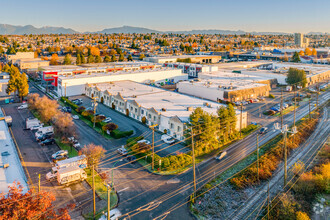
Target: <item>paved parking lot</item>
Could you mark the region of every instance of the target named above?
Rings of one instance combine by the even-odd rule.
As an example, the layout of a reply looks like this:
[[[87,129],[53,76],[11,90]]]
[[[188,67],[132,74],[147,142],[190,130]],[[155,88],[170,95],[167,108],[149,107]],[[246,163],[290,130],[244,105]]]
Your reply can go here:
[[[8,104],[2,106],[6,114],[12,116],[13,120],[12,127],[13,135],[16,140],[26,165],[33,184],[37,190],[38,182],[38,175],[41,174],[41,189],[44,190],[53,192],[56,198],[55,205],[57,209],[65,207],[68,203],[74,203],[78,205],[91,198],[92,194],[89,185],[85,181],[80,183],[73,184],[68,187],[59,186],[56,181],[49,182],[45,178],[46,173],[50,171],[52,166],[51,163],[51,155],[60,149],[56,144],[50,145],[44,147],[40,146],[36,140],[32,131],[23,129],[25,126],[25,118],[32,116],[28,110],[17,110],[17,106],[21,104]],[[70,213],[73,219],[79,219],[81,209],[78,209],[71,213]]]
[[[103,114],[107,117],[111,117],[113,122],[118,125],[120,130],[133,130],[134,132],[133,136],[138,136],[143,135],[147,140],[152,141],[152,130],[146,126],[141,123],[122,114],[100,103],[99,103],[97,107],[97,113]],[[155,131],[155,151],[161,150],[157,153],[161,156],[165,156],[169,154],[176,154],[182,152],[186,152],[190,150],[190,149],[186,147],[181,144],[177,144],[173,146],[170,146],[161,140],[161,133]],[[85,96],[76,96],[74,97],[70,97],[70,99],[75,99],[79,98],[83,100],[83,107],[92,107],[92,99]],[[126,143],[127,138],[123,138],[118,140],[111,140],[112,142],[117,144],[118,147]],[[80,122],[76,122],[76,124]]]

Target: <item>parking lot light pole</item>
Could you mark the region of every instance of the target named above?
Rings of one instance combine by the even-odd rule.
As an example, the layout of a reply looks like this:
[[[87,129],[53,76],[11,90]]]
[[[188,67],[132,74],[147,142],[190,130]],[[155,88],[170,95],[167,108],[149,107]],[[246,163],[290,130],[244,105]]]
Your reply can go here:
[[[94,113],[93,124],[93,128],[95,128],[95,121],[96,123],[95,117],[97,104],[96,101],[96,97],[93,97],[94,107]]]
[[[292,129],[290,132],[289,130],[287,126],[288,125],[283,125],[283,129],[282,127],[281,129],[278,123],[275,123],[275,130],[280,130],[282,134],[283,132],[284,146],[284,185],[283,189],[286,186],[287,182],[287,148],[286,144],[287,138],[287,133],[291,133],[293,134],[297,133],[297,129],[296,127],[292,127]]]

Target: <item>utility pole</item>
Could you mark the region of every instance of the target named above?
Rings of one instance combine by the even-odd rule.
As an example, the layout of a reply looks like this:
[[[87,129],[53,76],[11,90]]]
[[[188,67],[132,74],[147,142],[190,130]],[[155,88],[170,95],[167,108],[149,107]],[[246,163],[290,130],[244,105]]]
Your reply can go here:
[[[67,92],[66,91],[67,87],[67,83],[65,81],[65,97],[67,97]]]
[[[259,105],[259,117],[261,117],[261,110]]]
[[[40,188],[41,190],[40,186],[40,182],[41,174],[39,174],[38,177],[38,193],[40,193]]]
[[[155,124],[149,127],[152,129],[152,170],[154,170],[154,128],[159,124]]]
[[[93,128],[95,128],[95,127],[96,119],[95,121],[96,108],[97,104],[96,103],[96,97],[93,97],[94,107],[94,117],[93,124]]]
[[[294,97],[294,108],[293,123],[293,127],[295,127],[296,115],[296,92],[295,90]],[[296,136],[293,136],[293,142],[295,137]]]
[[[319,87],[317,84],[316,88],[317,92],[316,107],[316,110],[318,110],[318,103],[319,91]]]
[[[194,197],[195,199],[196,190],[197,186],[196,188],[196,175],[195,160],[194,145],[194,137],[193,137],[194,135],[193,128],[191,128],[191,132],[192,146],[192,152],[193,168],[193,173],[194,189]]]
[[[108,184],[107,187],[108,200],[107,213],[107,220],[110,220],[110,200],[111,188]]]
[[[286,186],[287,182],[287,148],[286,144],[287,138],[287,130],[285,130],[284,133],[284,185],[283,189]]]
[[[257,178],[259,182],[259,137],[258,133],[256,137],[257,139],[256,140],[257,154]]]
[[[311,104],[310,106],[311,102],[311,98],[310,96],[309,103],[309,119],[311,119]]]
[[[95,185],[94,170],[94,162],[93,160],[92,171],[92,180],[93,196],[93,216],[95,220],[96,211],[96,207],[95,194]]]
[[[281,101],[280,106],[281,110],[280,108],[281,112],[280,110],[281,118],[281,130],[283,127],[283,88],[281,88]]]
[[[241,108],[240,121],[240,135],[242,138],[242,115],[243,109],[243,105],[241,102]]]

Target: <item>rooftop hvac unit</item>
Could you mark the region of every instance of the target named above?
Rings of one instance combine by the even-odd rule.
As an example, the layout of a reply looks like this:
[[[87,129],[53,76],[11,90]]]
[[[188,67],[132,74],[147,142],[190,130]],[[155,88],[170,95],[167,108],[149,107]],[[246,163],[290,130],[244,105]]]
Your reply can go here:
[[[162,108],[161,111],[166,112],[166,109],[164,108]]]
[[[204,106],[208,106],[208,103],[206,102],[203,103]]]
[[[134,95],[131,97],[135,98],[138,96]]]
[[[187,107],[187,111],[193,111],[193,107]]]

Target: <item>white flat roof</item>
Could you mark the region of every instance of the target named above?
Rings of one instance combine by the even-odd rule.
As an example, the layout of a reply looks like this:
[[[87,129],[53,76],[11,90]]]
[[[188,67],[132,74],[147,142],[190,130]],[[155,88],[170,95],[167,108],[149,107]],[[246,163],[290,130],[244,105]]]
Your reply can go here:
[[[17,153],[16,148],[10,134],[6,123],[4,120],[0,120],[0,192],[8,192],[8,186],[11,186],[15,181],[19,182],[23,187],[23,193],[27,192],[29,188],[28,189],[27,179],[24,172],[22,165]],[[0,110],[0,117],[4,116],[0,108]],[[4,167],[5,164],[9,164],[9,167],[5,168]]]
[[[147,69],[141,70],[143,69],[135,70],[123,71],[123,70],[115,72],[105,72],[86,74],[67,75],[69,76],[62,75],[59,75],[58,78],[62,80],[66,80],[77,79],[95,77],[99,77],[115,75],[120,75],[135,74],[151,72],[171,71],[178,71],[178,69],[161,67],[162,68]]]
[[[128,101],[132,101],[135,100],[141,107],[146,109],[153,108],[158,111],[162,115],[169,117],[178,116],[182,122],[187,122],[189,117],[192,112],[187,110],[188,107],[192,107],[194,109],[200,107],[205,111],[212,114],[216,114],[218,108],[225,105],[210,101],[197,98],[191,96],[169,91],[135,82],[131,81],[115,81],[117,82],[95,84],[99,89],[103,91],[108,90],[112,95],[116,95],[120,93],[122,97]],[[210,107],[206,107],[204,103],[210,104]],[[167,111],[162,111],[163,108]]]

